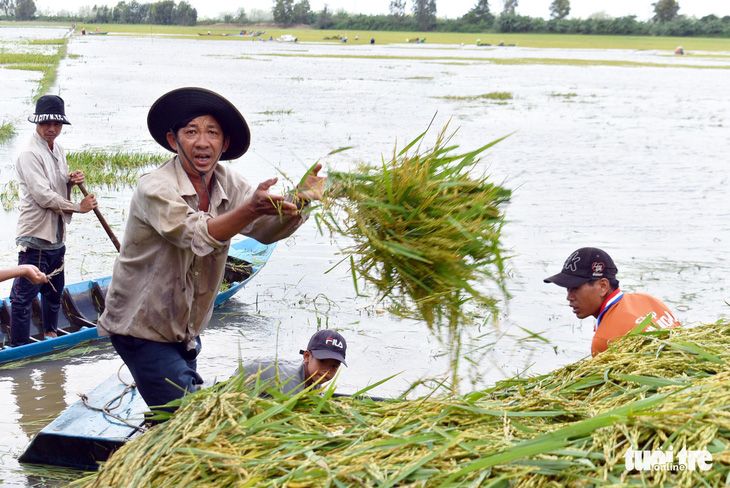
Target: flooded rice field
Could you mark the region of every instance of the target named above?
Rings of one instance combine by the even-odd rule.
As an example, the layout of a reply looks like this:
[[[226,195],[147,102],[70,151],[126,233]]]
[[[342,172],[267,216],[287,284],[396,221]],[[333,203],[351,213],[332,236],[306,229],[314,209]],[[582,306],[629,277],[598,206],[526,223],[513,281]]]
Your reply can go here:
[[[358,161],[379,161],[423,132],[434,118],[428,142],[446,125],[457,131],[452,140],[463,149],[474,149],[505,135],[512,135],[486,152],[482,169],[515,192],[506,212],[505,245],[510,256],[509,298],[504,300],[497,325],[475,330],[462,362],[462,392],[517,374],[543,373],[589,355],[594,320],[577,320],[568,307],[563,289],[543,283],[543,278],[558,271],[569,253],[582,246],[599,246],[613,255],[623,290],[649,293],[666,301],[685,325],[729,317],[730,240],[727,155],[730,151],[730,102],[726,95],[730,57],[678,56],[656,51],[489,48],[472,46],[297,44],[108,35],[96,37],[72,36],[52,92],[63,96],[70,122],[58,140],[68,150],[92,150],[162,152],[146,131],[148,107],[163,93],[186,85],[211,89],[230,99],[247,118],[253,135],[249,153],[231,164],[254,184],[273,176],[296,181],[313,162],[321,159],[326,168],[346,169]],[[357,296],[347,267],[338,264],[340,243],[320,234],[311,220],[292,238],[279,244],[271,260],[253,282],[217,312],[205,333],[198,367],[206,380],[229,377],[239,359],[264,355],[294,358],[317,327],[339,328],[349,342],[348,365],[338,378],[338,391],[352,392],[398,372],[396,377],[372,391],[377,396],[397,396],[417,380],[447,378],[446,348],[418,322],[397,319],[371,298]],[[0,371],[1,418],[0,481],[4,486],[33,486],[41,480],[15,460],[33,434],[77,398],[117,371],[122,362],[104,342],[72,357],[39,361]],[[116,251],[92,213],[74,216],[67,242],[66,279],[68,283],[110,274]],[[1,69],[3,93],[0,120],[13,120],[19,134],[0,146],[0,184],[14,178],[14,157],[35,126],[25,121],[33,109],[32,98],[40,73]],[[131,189],[108,190],[89,181],[86,186],[97,193],[101,211],[120,237],[123,233]],[[0,213],[0,257],[3,267],[16,263],[14,230],[18,212]],[[0,49],[25,49],[17,37],[48,38],[64,36],[63,29],[0,29]],[[474,98],[492,92],[510,92],[513,98],[500,101]],[[537,64],[536,60],[583,60],[579,63]],[[347,145],[353,148],[327,158],[329,152]],[[0,296],[9,295],[8,282],[0,284]],[[491,63],[488,59],[513,60],[509,63]],[[524,328],[542,337],[530,339]]]

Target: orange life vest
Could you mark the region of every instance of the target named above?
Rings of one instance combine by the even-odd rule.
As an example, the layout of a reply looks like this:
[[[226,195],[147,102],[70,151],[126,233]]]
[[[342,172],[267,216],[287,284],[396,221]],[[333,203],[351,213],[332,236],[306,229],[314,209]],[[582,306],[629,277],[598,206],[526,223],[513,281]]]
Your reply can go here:
[[[628,333],[644,320],[647,315],[652,314],[652,323],[661,328],[673,327],[682,325],[675,318],[667,306],[659,300],[649,295],[637,293],[633,294],[625,294],[617,289],[605,300],[599,313],[595,334],[592,343],[592,354],[595,355],[606,350],[610,341]]]

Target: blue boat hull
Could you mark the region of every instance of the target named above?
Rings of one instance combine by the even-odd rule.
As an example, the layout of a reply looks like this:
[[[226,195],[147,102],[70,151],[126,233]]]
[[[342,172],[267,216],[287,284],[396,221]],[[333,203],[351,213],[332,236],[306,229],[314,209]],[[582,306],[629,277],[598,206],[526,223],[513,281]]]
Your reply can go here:
[[[99,339],[95,325],[96,320],[103,309],[103,302],[111,276],[98,279],[72,284],[65,287],[62,309],[63,313],[59,312],[59,337],[51,339],[44,336],[38,311],[40,306],[39,301],[34,307],[34,318],[31,325],[31,334],[37,342],[10,348],[9,343],[10,303],[8,297],[0,303],[0,344],[0,364],[57,352],[84,342]],[[215,301],[215,306],[222,304],[244,287],[261,269],[272,254],[276,244],[264,245],[250,237],[231,245],[229,249],[229,264],[234,263],[238,264],[238,272],[227,270],[227,278],[231,286],[218,294]]]
[[[115,374],[88,394],[88,404],[94,406],[103,406],[111,399],[123,394],[118,406],[113,410],[114,416],[124,419],[126,423],[102,412],[88,408],[81,399],[72,405],[34,437],[27,449],[19,458],[20,462],[37,464],[52,465],[85,470],[94,470],[98,468],[98,463],[107,460],[112,453],[126,442],[137,432],[136,428],[129,425],[141,426],[144,422],[144,412],[149,409],[136,388],[124,393],[127,386]],[[127,384],[132,382],[131,376],[124,379]]]

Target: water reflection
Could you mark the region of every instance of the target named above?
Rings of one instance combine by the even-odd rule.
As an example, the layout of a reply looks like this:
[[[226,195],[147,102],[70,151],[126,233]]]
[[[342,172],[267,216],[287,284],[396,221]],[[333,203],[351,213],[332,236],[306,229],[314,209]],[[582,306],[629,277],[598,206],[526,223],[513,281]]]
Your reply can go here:
[[[58,362],[44,362],[35,365],[32,369],[2,371],[4,378],[11,381],[10,389],[11,393],[10,398],[14,398],[17,406],[18,422],[26,435],[28,442],[36,432],[59,414],[66,406],[64,399],[65,395],[66,379],[65,368],[59,366]]]

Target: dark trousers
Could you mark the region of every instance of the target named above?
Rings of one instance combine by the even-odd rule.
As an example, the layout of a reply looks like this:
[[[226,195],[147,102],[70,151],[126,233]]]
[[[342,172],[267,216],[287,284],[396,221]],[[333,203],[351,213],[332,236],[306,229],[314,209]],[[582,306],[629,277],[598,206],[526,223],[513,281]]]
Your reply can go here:
[[[62,271],[50,279],[50,283],[45,283],[34,285],[26,277],[18,277],[14,281],[10,296],[12,316],[10,341],[12,347],[30,343],[31,302],[40,292],[41,296],[43,328],[45,332],[57,332],[58,314],[61,302],[61,296],[65,283],[64,272]],[[40,250],[31,248],[19,253],[18,264],[32,264],[38,267],[44,273],[49,274],[62,267],[66,250],[65,246],[55,250]]]
[[[197,347],[194,351],[187,351],[184,343],[163,343],[126,336],[118,335],[111,335],[111,342],[129,369],[135,381],[139,392],[149,407],[164,405],[171,401],[181,398],[187,394],[196,391],[203,381],[196,369],[197,365],[196,358],[201,348],[201,341],[196,337]],[[173,411],[173,408],[155,410]]]

